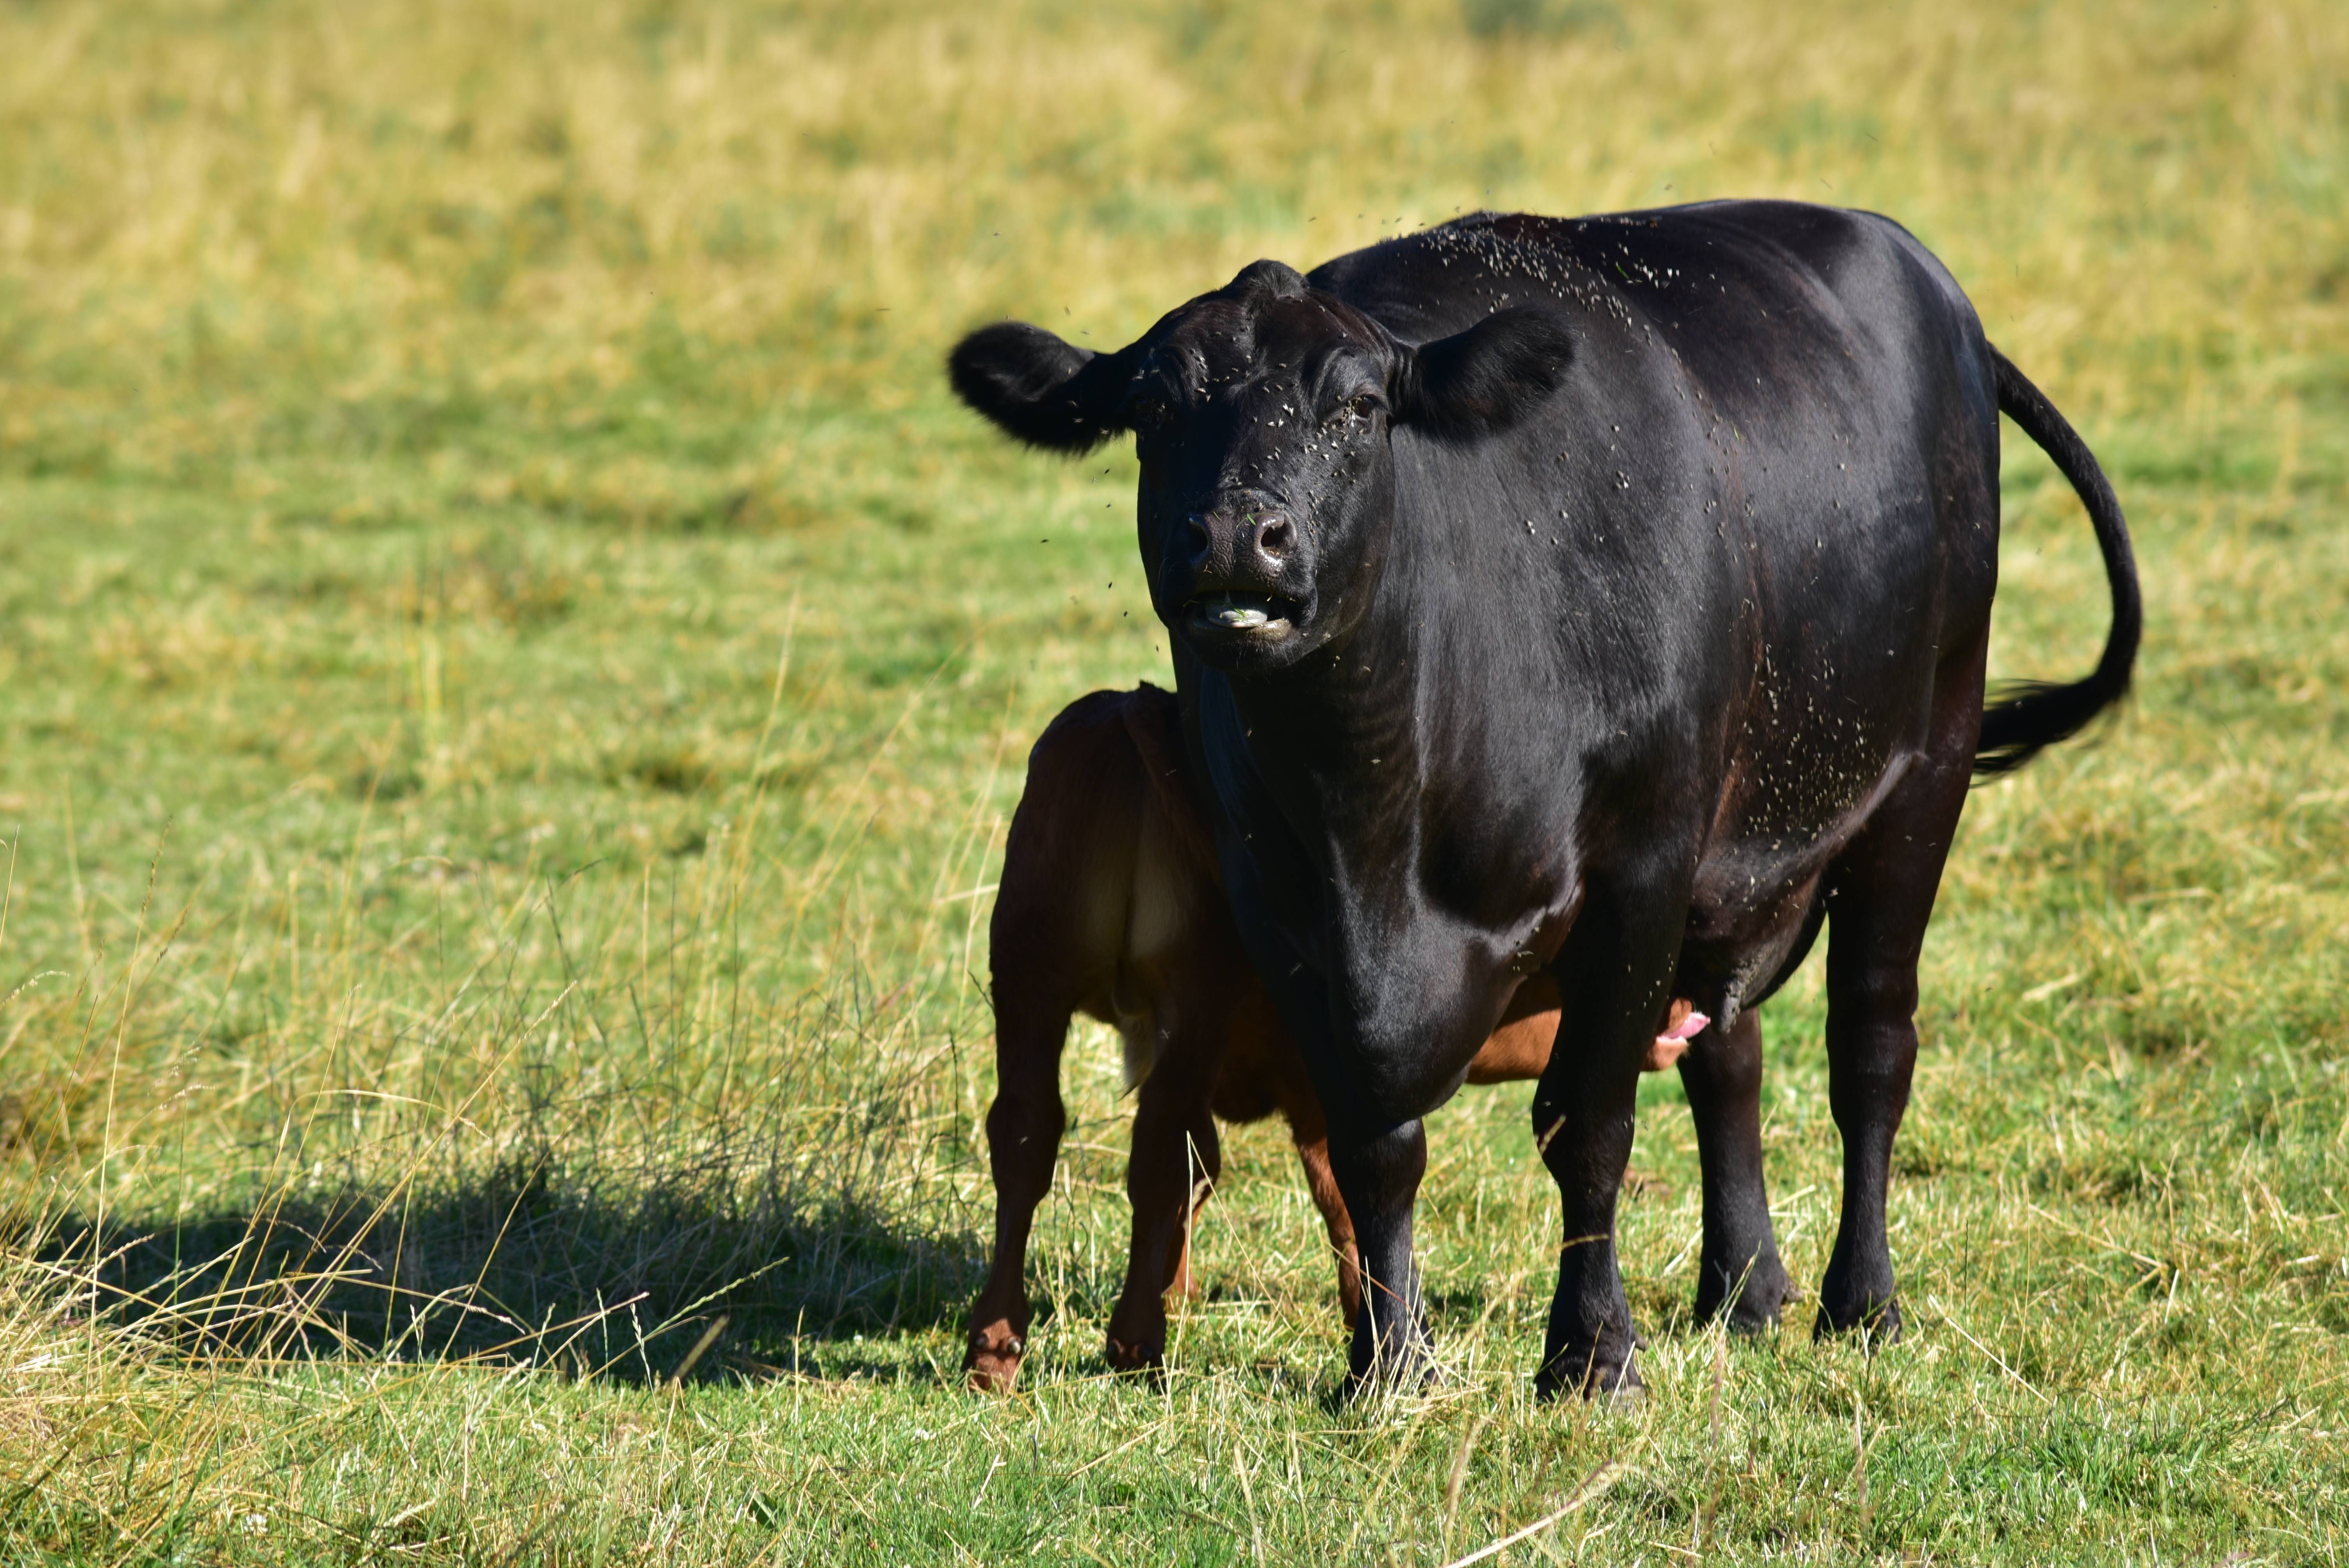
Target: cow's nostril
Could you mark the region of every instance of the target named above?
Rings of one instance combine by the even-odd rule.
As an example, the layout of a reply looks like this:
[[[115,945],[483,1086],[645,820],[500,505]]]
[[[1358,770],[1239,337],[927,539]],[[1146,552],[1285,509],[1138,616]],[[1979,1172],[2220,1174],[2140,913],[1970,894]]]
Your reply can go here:
[[[1209,521],[1203,514],[1193,514],[1186,519],[1188,542],[1195,558],[1204,559],[1212,552],[1213,535]]]
[[[1259,551],[1267,559],[1276,562],[1283,561],[1294,547],[1295,537],[1292,526],[1285,517],[1276,515],[1264,521],[1258,535],[1257,545]]]

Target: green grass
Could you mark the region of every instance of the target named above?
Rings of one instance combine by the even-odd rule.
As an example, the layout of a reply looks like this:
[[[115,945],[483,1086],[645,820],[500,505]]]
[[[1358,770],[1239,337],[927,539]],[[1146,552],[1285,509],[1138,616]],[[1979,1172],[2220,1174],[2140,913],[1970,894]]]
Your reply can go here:
[[[1493,0],[1282,10],[1165,4],[1115,15],[1045,0],[956,15],[908,5],[104,6],[36,1],[0,12],[0,826],[11,846],[0,1010],[0,1557],[30,1562],[1446,1562],[1577,1502],[1501,1561],[2304,1563],[2349,1556],[2349,26],[2330,5],[1651,8]],[[1892,1235],[1913,1334],[1874,1359],[1804,1332],[1728,1345],[1688,1325],[1697,1166],[1676,1082],[1649,1081],[1621,1240],[1651,1397],[1632,1413],[1529,1401],[1557,1220],[1518,1089],[1474,1090],[1433,1119],[1422,1247],[1448,1377],[1429,1399],[1350,1408],[1319,1226],[1276,1130],[1235,1131],[1163,1387],[1108,1379],[1096,1353],[1123,1266],[1124,1118],[1112,1040],[1081,1026],[1067,1057],[1072,1129],[1031,1272],[1044,1316],[1016,1399],[978,1401],[953,1377],[988,1223],[985,903],[1028,740],[1076,694],[1165,672],[1132,552],[1130,454],[1065,465],[1011,452],[949,403],[937,366],[957,330],[1009,313],[1108,344],[1264,253],[1301,263],[1479,204],[1568,211],[1729,193],[1805,195],[1890,211],[1948,258],[1992,330],[2104,454],[2137,531],[2149,610],[2137,696],[2118,720],[1973,798],[1927,956],[1919,1088],[1898,1152]],[[2012,455],[1997,668],[2061,677],[2094,659],[2106,599],[2085,522],[2044,459]],[[1768,1151],[1782,1245],[1802,1287],[1823,1269],[1837,1197],[1816,965],[1768,1008]]]

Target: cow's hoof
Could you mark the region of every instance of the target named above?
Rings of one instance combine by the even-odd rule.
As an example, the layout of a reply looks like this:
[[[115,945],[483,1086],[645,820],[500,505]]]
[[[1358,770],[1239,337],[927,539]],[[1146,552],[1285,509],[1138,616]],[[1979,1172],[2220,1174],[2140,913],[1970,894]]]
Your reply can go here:
[[[1546,1401],[1571,1393],[1591,1400],[1602,1399],[1614,1408],[1632,1407],[1644,1398],[1644,1384],[1636,1368],[1636,1340],[1628,1334],[1619,1338],[1588,1346],[1565,1348],[1551,1357],[1534,1380],[1537,1398]]]
[[[1436,1380],[1439,1372],[1425,1317],[1416,1314],[1409,1319],[1388,1320],[1382,1333],[1373,1331],[1379,1326],[1358,1320],[1350,1347],[1345,1398],[1418,1394]]]
[[[1865,1302],[1839,1312],[1834,1309],[1824,1295],[1814,1329],[1814,1341],[1824,1341],[1831,1337],[1858,1336],[1864,1347],[1871,1351],[1897,1343],[1903,1336],[1903,1320],[1896,1298],[1889,1296],[1876,1302]]]
[[[1162,1344],[1151,1341],[1128,1342],[1112,1335],[1106,1337],[1105,1357],[1111,1369],[1117,1374],[1146,1377],[1154,1380],[1163,1377],[1164,1367],[1164,1348]]]
[[[1388,1357],[1360,1371],[1349,1371],[1344,1396],[1348,1401],[1397,1396],[1410,1396],[1423,1393],[1442,1380],[1442,1373],[1428,1347],[1421,1346],[1412,1351]]]
[[[1605,1409],[1626,1414],[1636,1412],[1643,1407],[1648,1398],[1644,1386],[1634,1374],[1631,1377],[1603,1392],[1585,1389],[1585,1398],[1592,1404]]]
[[[1714,1285],[1722,1274],[1707,1269],[1693,1308],[1697,1324],[1706,1326],[1724,1317],[1730,1333],[1756,1336],[1777,1328],[1792,1287],[1780,1259],[1774,1254],[1756,1259],[1734,1286],[1723,1289]]]
[[[1025,1349],[1023,1336],[1015,1331],[1008,1320],[999,1319],[972,1331],[962,1367],[969,1387],[979,1392],[1001,1395],[1011,1392]]]

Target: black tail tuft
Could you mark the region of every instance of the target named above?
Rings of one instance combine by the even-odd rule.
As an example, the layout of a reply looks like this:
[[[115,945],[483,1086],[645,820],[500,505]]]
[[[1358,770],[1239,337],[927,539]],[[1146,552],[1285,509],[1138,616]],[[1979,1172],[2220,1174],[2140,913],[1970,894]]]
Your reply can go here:
[[[1974,769],[1977,777],[1999,776],[2021,767],[2044,748],[2073,736],[2127,693],[2141,634],[2142,606],[2130,540],[2120,505],[2092,452],[2053,404],[1993,347],[1999,408],[2046,451],[2080,497],[2088,512],[2102,553],[2113,602],[2113,619],[2104,651],[2095,670],[2085,679],[2068,684],[2022,682],[2004,688],[1984,713]]]

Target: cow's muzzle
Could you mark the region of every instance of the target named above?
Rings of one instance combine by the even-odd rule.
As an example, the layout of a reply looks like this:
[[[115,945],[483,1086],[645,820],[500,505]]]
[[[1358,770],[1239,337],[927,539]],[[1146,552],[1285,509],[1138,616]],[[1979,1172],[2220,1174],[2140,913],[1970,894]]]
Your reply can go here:
[[[1286,510],[1272,506],[1236,502],[1187,517],[1178,549],[1190,588],[1183,608],[1186,630],[1211,642],[1278,640],[1293,632],[1299,611],[1299,601],[1280,591],[1299,551],[1299,530]]]

